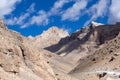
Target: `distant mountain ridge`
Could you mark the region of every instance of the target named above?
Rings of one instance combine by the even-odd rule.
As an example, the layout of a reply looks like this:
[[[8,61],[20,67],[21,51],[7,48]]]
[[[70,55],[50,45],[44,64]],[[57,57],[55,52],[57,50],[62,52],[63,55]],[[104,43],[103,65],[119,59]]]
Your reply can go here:
[[[73,50],[75,50],[75,48],[80,47],[82,48],[83,47],[84,49],[83,50],[87,49],[87,51],[90,51],[87,48],[89,48],[90,45],[90,48],[93,48],[93,47],[99,47],[99,45],[104,44],[106,42],[114,38],[119,34],[119,31],[120,31],[119,23],[116,24],[116,25],[104,25],[99,23],[97,24],[96,22],[93,23],[93,21],[89,27],[87,26],[87,27],[85,27],[71,34],[71,36],[67,36],[67,37],[63,38],[59,41],[59,43],[55,45],[51,46],[45,49],[51,50],[50,51],[58,53],[58,54],[62,54],[60,53],[60,49],[63,49],[61,48],[62,46],[67,45],[67,46],[70,46],[69,48],[71,48],[71,49],[67,49],[72,51],[72,48],[71,48],[74,44],[75,46],[73,47]],[[56,51],[51,51],[56,49]],[[77,45],[76,43],[78,43]],[[57,50],[56,48],[58,48]],[[55,48],[55,49],[52,49]],[[50,49],[50,48],[52,48]],[[76,45],[75,45],[76,44]],[[59,47],[58,47],[59,46]],[[58,51],[58,52],[57,52]]]

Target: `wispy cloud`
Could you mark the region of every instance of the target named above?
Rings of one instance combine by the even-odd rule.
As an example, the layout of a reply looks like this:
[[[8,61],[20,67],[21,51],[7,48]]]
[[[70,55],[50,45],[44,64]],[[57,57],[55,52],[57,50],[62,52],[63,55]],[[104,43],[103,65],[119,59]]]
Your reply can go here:
[[[70,20],[75,21],[73,20],[78,20],[81,14],[80,15],[82,9],[83,10],[87,5],[88,1],[86,0],[57,0],[54,4],[52,8],[47,12],[43,10],[40,10],[33,15],[30,14],[33,13],[34,13],[34,4],[33,4],[28,8],[30,9],[25,10],[27,11],[23,13],[18,17],[14,17],[10,19],[6,20],[5,20],[7,24],[12,25],[17,25],[21,27],[21,28],[25,28],[30,26],[31,25],[45,26],[49,24],[50,22],[49,18],[52,16],[57,16],[55,15],[63,17],[62,18],[62,20]],[[74,4],[72,4],[74,5],[66,10],[63,9],[64,5],[67,3],[72,2],[72,1],[76,3]],[[27,22],[24,21],[28,20],[27,21]]]
[[[33,16],[31,19],[31,22],[30,23],[39,25],[43,25],[44,26],[48,24],[49,22],[49,17],[54,16],[59,14],[61,9],[64,5],[64,4],[69,2],[72,0],[59,0],[57,1],[56,1],[51,9],[47,12],[46,12],[42,10],[39,11],[37,16]]]
[[[59,0],[55,2],[54,5],[49,12],[48,15],[55,15],[60,13],[60,11],[65,4],[71,2],[73,0]]]
[[[21,2],[21,0],[0,0],[0,18],[4,18],[5,15],[11,14],[11,13],[15,8],[16,3]]]
[[[112,0],[112,3],[110,7],[110,12],[109,19],[109,23],[114,23],[120,21],[120,0]]]
[[[57,15],[62,11],[60,11],[61,9],[64,5],[65,4],[73,0],[59,0],[57,1],[56,1],[51,9],[47,12],[43,10],[39,10],[39,12],[37,12],[37,15],[33,15],[28,22],[21,26],[21,28],[25,28],[29,26],[30,25],[36,24],[36,25],[40,26],[44,26],[48,25],[50,20],[49,21],[49,17]]]
[[[88,2],[88,0],[78,0],[74,3],[76,4],[73,4],[73,6],[69,8],[65,11],[64,12],[62,16],[62,20],[68,20],[75,21],[79,19],[82,12],[82,9],[83,11],[86,7]]]
[[[108,8],[109,0],[99,0],[99,2],[95,4],[93,4],[93,6],[88,9],[87,14],[91,16],[90,20],[87,21],[84,25],[84,26],[88,25],[91,21],[95,20],[99,17],[101,17],[105,16],[107,11],[108,11]]]
[[[31,13],[33,13],[35,11],[34,8],[35,4],[34,3],[32,4],[31,5],[25,12],[26,13],[22,13],[19,17],[14,17],[9,19],[5,19],[5,22],[9,25],[18,25],[22,27],[25,23],[25,20],[29,18]]]
[[[37,16],[33,16],[32,19],[31,24],[44,25],[48,24],[48,16],[46,12],[41,10],[41,12],[40,10]]]
[[[18,17],[15,17],[5,20],[7,24],[12,25],[17,25],[21,27],[21,28],[25,28],[30,26],[33,25],[41,26],[45,26],[49,24],[51,20],[49,20],[51,16],[52,17],[57,16],[61,17],[61,21],[66,21],[64,20],[72,21],[76,21],[80,20],[80,17],[84,15],[88,15],[89,16],[89,20],[86,21],[84,25],[84,26],[88,25],[91,21],[95,20],[101,17],[108,16],[109,16],[109,22],[113,22],[120,21],[120,0],[99,0],[94,4],[93,4],[89,7],[87,7],[89,3],[89,1],[92,1],[90,0],[57,0],[53,5],[50,10],[46,11],[42,10],[35,11],[34,6],[35,8],[35,4],[31,4],[31,6],[24,12],[19,14],[22,14]],[[4,17],[4,16],[9,14],[15,9],[14,7],[16,3],[22,1],[20,0],[2,0],[0,3],[0,17]],[[73,5],[68,7],[67,9],[64,9],[64,7],[67,3],[71,3],[69,2],[73,2]],[[110,1],[112,1],[111,3],[111,7],[110,5]],[[108,14],[110,15],[107,15]]]
[[[29,26],[30,25],[31,25],[35,24],[40,26],[41,25],[47,25],[49,21],[47,13],[45,11],[41,10],[42,11],[39,11],[37,16],[34,16],[29,20],[30,21],[21,26],[21,28],[25,28]]]

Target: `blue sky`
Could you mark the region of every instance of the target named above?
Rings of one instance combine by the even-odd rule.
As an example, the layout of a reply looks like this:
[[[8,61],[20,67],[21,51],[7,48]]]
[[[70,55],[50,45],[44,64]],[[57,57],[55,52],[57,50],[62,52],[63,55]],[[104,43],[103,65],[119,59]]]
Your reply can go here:
[[[67,32],[71,33],[81,28],[82,27],[89,25],[91,21],[95,21],[101,23],[108,24],[112,24],[117,22],[120,21],[120,0],[1,0],[0,5],[0,18],[2,18],[7,26],[8,26],[8,28],[12,29],[21,33],[22,35],[27,36],[31,35],[34,36],[41,34],[43,31],[53,26],[56,26],[63,29],[69,31]]]

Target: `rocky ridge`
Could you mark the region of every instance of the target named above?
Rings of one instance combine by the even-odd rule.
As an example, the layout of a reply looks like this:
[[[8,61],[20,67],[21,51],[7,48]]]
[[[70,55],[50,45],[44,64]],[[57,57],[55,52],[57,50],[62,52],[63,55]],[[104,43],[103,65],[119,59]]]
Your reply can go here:
[[[46,31],[45,31],[40,35],[39,35],[34,38],[30,38],[31,42],[34,42],[32,43],[31,44],[31,45],[36,47],[39,48],[43,48],[56,44],[60,41],[60,39],[65,37],[70,35],[67,33],[68,32],[62,29],[57,28],[57,27],[54,26],[52,27]]]

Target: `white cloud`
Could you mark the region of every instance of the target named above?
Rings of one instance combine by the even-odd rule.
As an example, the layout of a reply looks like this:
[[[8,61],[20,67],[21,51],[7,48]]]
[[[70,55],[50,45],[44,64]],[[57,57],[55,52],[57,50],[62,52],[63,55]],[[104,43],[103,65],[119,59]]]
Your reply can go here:
[[[69,8],[64,12],[62,16],[62,20],[68,20],[75,21],[79,19],[82,12],[82,9],[83,11],[86,7],[88,2],[87,0],[78,0],[74,3],[76,4],[73,4],[73,6]]]
[[[17,19],[15,16],[14,18],[6,19],[4,19],[5,23],[8,25],[16,25]]]
[[[64,4],[69,2],[72,0],[60,0],[56,1],[51,9],[47,12],[46,12],[42,10],[40,10],[37,16],[33,16],[31,19],[31,22],[28,22],[32,24],[43,25],[44,26],[48,24],[49,22],[49,17],[51,16],[55,16],[57,14],[58,15],[59,14],[61,9],[64,5]]]
[[[49,17],[54,16],[59,14],[61,9],[64,5],[65,4],[73,0],[59,0],[57,1],[56,1],[51,9],[47,12],[46,12],[43,10],[39,10],[38,15],[35,15],[30,18],[29,22],[28,22],[21,26],[21,28],[25,28],[29,26],[30,25],[31,25],[35,24],[40,26],[43,25],[43,26],[48,25],[50,20],[49,21]]]
[[[67,3],[71,2],[73,0],[59,0],[55,2],[53,7],[51,9],[48,14],[50,15],[54,15],[59,13],[62,7]]]
[[[109,0],[99,0],[99,2],[95,4],[87,11],[88,15],[92,16],[91,17],[90,20],[87,21],[84,26],[88,25],[91,21],[95,20],[99,17],[101,17],[105,16],[107,11],[108,11],[108,6]]]
[[[47,25],[49,20],[48,21],[48,16],[46,12],[41,10],[40,12],[39,10],[39,14],[37,16],[33,16],[31,20],[31,24],[43,25]]]
[[[4,18],[4,16],[10,14],[15,8],[15,4],[21,1],[22,0],[0,0],[0,18]]]
[[[24,24],[24,20],[25,20],[29,17],[31,16],[29,15],[35,11],[34,8],[35,4],[34,3],[32,4],[31,5],[26,11],[26,13],[22,14],[21,15],[17,20],[16,24],[23,25]]]
[[[34,3],[32,4],[31,5],[25,12],[27,12],[22,14],[18,17],[14,17],[9,19],[5,19],[5,22],[9,25],[18,25],[22,27],[25,23],[26,25],[25,20],[29,18],[31,13],[33,13],[35,11],[34,8],[35,4]]]
[[[98,19],[99,17],[103,17],[107,15],[105,14],[109,14],[108,17],[109,17],[109,21],[107,22],[111,23],[114,23],[118,21],[120,21],[120,0],[97,0],[99,1],[97,3],[92,5],[88,10],[86,8],[89,1],[92,1],[90,0],[56,0],[56,1],[49,11],[47,12],[43,10],[39,10],[38,12],[35,12],[34,5],[35,7],[35,4],[31,4],[31,6],[24,12],[21,14],[21,12],[19,17],[13,17],[9,19],[6,19],[3,17],[6,15],[8,15],[12,13],[12,12],[15,8],[16,3],[23,1],[21,0],[1,0],[0,3],[0,18],[1,18],[5,19],[6,24],[11,25],[17,25],[21,27],[21,28],[25,28],[35,24],[35,25],[42,26],[42,25],[44,26],[49,24],[50,22],[49,18],[52,16],[56,16],[56,15],[61,17],[62,19],[62,21],[67,20],[71,21],[75,21],[79,20],[79,19],[81,16],[86,14],[89,15],[90,19],[84,24],[84,26],[88,25],[91,21]],[[64,5],[71,2],[74,2],[73,5],[65,10],[63,10]],[[111,4],[109,9],[109,5],[110,1],[111,1]],[[33,14],[34,13],[36,14]],[[34,15],[31,15],[32,14]]]
[[[109,23],[113,23],[118,22],[120,21],[120,0],[112,0],[112,3],[110,7],[110,12],[109,19]]]
[[[46,12],[42,10],[37,13],[39,14],[35,16],[35,15],[30,18],[28,22],[21,26],[21,28],[25,28],[30,26],[28,25],[35,25],[33,24],[39,25],[43,25],[44,26],[48,24],[49,22],[48,16]]]

